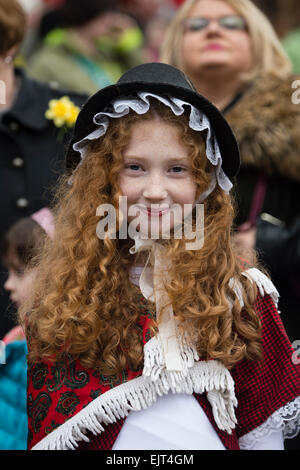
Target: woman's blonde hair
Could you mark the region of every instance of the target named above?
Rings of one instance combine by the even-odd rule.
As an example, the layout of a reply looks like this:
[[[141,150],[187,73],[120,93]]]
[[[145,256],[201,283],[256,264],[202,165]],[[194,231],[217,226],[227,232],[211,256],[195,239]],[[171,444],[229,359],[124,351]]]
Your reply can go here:
[[[20,316],[24,318],[29,350],[29,363],[43,359],[59,359],[64,352],[79,359],[84,366],[99,369],[103,375],[116,377],[127,367],[140,371],[143,364],[143,340],[139,323],[141,312],[141,294],[129,278],[129,270],[134,261],[128,249],[134,244],[132,239],[123,240],[111,239],[99,240],[96,235],[96,228],[99,218],[95,213],[99,204],[110,203],[117,208],[120,191],[118,182],[120,170],[124,167],[123,153],[130,140],[132,126],[139,122],[159,116],[162,120],[178,129],[180,141],[187,147],[191,160],[191,170],[197,186],[197,193],[205,191],[210,183],[211,166],[206,157],[203,135],[189,128],[187,116],[178,117],[164,105],[154,102],[147,114],[139,116],[133,112],[122,118],[111,121],[105,137],[91,144],[89,151],[74,176],[72,187],[68,186],[66,176],[62,180],[56,196],[57,204],[53,211],[55,215],[55,238],[47,241],[40,259],[32,297],[24,306]],[[169,274],[171,281],[166,287],[177,319],[194,340],[200,357],[221,360],[228,368],[244,358],[259,360],[261,352],[260,319],[253,307],[257,292],[251,281],[241,274],[241,264],[232,244],[231,229],[234,213],[230,197],[217,186],[205,202],[205,242],[202,250],[188,251],[185,246],[186,240],[164,240],[171,266]],[[230,284],[231,277],[239,280],[245,306],[243,311]],[[157,327],[153,304],[149,302],[148,309],[153,319],[153,333]]]
[[[247,22],[248,30],[252,45],[253,57],[253,67],[247,74],[243,74],[244,81],[250,81],[260,75],[269,74],[282,78],[287,77],[291,72],[292,68],[291,63],[281,44],[279,39],[272,25],[265,15],[249,0],[222,0],[230,5],[240,15],[244,17]],[[191,10],[200,0],[186,0],[175,15],[168,28],[162,45],[161,54],[161,61],[177,67],[186,72],[184,68],[184,61],[181,53],[183,37],[184,33],[183,28],[183,21],[188,17]]]

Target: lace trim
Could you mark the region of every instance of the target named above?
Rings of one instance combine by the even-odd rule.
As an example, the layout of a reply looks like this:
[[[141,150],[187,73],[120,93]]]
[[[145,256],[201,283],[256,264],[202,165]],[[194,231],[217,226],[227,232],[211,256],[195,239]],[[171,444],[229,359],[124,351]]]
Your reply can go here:
[[[102,137],[106,132],[110,122],[109,118],[119,118],[128,114],[131,109],[140,115],[148,112],[150,108],[149,96],[155,98],[170,108],[176,116],[181,116],[185,111],[185,107],[189,106],[190,110],[189,126],[196,131],[202,131],[207,130],[206,145],[206,153],[208,159],[214,167],[216,179],[213,176],[210,188],[205,194],[202,199],[206,197],[214,188],[217,180],[219,186],[227,193],[231,190],[232,186],[231,182],[222,169],[222,158],[218,143],[207,116],[192,105],[177,98],[170,96],[161,96],[147,92],[137,92],[136,96],[120,97],[115,99],[107,106],[103,112],[99,112],[94,116],[93,121],[98,127],[91,133],[73,145],[73,149],[81,154],[81,161],[77,167],[77,169],[84,160],[89,142]],[[72,176],[68,182],[72,184]]]
[[[291,439],[297,436],[300,430],[300,396],[279,409],[274,413],[261,425],[239,439],[239,445],[242,450],[250,450],[254,448],[257,442],[264,438],[268,437],[271,433],[282,430],[284,439]]]

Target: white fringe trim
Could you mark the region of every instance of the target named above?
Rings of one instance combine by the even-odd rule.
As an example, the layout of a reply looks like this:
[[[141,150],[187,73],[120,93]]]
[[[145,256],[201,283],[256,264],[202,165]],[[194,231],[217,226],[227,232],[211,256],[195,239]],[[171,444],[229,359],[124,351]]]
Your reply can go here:
[[[231,278],[229,282],[229,285],[233,290],[240,304],[240,307],[243,308],[244,306],[244,302],[242,292],[242,288],[241,284],[237,279],[233,278]],[[233,303],[230,299],[228,299],[231,310],[232,309]]]
[[[276,288],[272,282],[266,275],[256,268],[251,268],[241,273],[243,274],[242,275],[255,282],[256,283],[260,293],[263,298],[265,294],[270,295],[276,306],[277,307],[278,306],[279,294]]]
[[[277,431],[282,430],[284,439],[291,439],[297,436],[300,430],[300,397],[299,397],[276,411],[261,425],[239,439],[240,450],[254,450],[257,443],[268,436]]]
[[[120,385],[106,392],[95,399],[91,403],[52,432],[35,445],[31,450],[61,450],[76,449],[80,440],[89,441],[86,434],[90,430],[95,436],[104,431],[103,425],[115,422],[121,418],[127,416],[130,411],[138,411],[148,408],[156,401],[158,396],[162,396],[172,391],[173,393],[200,394],[208,391],[208,398],[212,406],[214,418],[219,428],[231,433],[237,421],[235,416],[234,409],[238,404],[234,393],[234,382],[228,370],[219,361],[199,361],[190,368],[187,375],[181,382],[170,383],[169,376],[172,372],[163,370],[160,377],[153,383],[149,377],[142,376]]]
[[[160,378],[162,378],[162,373],[166,368],[164,351],[160,335],[160,333],[145,344],[144,349],[144,364],[143,375],[149,377],[151,381],[155,382]],[[176,384],[180,385],[187,375],[189,370],[199,359],[196,349],[192,346],[188,345],[188,343],[180,337],[178,341],[181,363],[182,361],[182,371],[178,371],[166,370],[165,379],[176,388]]]
[[[183,371],[170,371],[166,369],[162,344],[159,334],[150,340],[144,347],[144,364],[143,375],[149,378],[153,382],[159,381],[166,392],[170,389],[174,393],[200,393],[208,392],[207,397],[212,407],[214,418],[219,429],[224,430],[231,434],[231,430],[235,427],[236,421],[234,407],[238,405],[234,392],[234,382],[229,371],[223,364],[218,361],[204,361],[200,362],[201,366],[197,373],[202,372],[199,378],[195,377],[193,385],[188,385],[190,380],[190,371],[199,359],[196,349],[185,340],[181,338],[179,342],[180,352],[180,356],[183,366]],[[183,390],[183,384],[187,385],[188,389]],[[193,371],[191,375],[193,378]]]
[[[264,274],[256,268],[249,268],[241,274],[257,284],[257,286],[262,297],[266,294],[270,295],[275,303],[276,307],[278,306],[279,294],[276,288],[270,279]],[[244,302],[242,292],[242,288],[240,282],[234,278],[230,278],[229,286],[233,289],[242,309],[244,306]],[[230,300],[230,308],[232,308],[232,303]]]

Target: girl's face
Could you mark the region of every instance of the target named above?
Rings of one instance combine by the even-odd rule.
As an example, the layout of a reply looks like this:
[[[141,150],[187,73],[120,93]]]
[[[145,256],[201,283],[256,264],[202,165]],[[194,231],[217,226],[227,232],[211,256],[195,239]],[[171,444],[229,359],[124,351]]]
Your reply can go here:
[[[124,165],[120,175],[120,187],[122,195],[127,197],[128,210],[138,207],[138,216],[140,221],[139,232],[148,235],[150,227],[159,232],[174,228],[176,224],[181,222],[185,203],[194,205],[196,194],[196,184],[193,179],[191,169],[191,163],[186,146],[180,140],[179,132],[175,126],[164,122],[158,118],[137,123],[133,127],[130,142],[124,152]],[[135,218],[129,212],[128,217],[129,222]]]
[[[199,0],[197,4],[192,8],[186,20],[182,46],[182,60],[185,71],[192,77],[200,77],[204,72],[215,73],[224,70],[231,72],[240,73],[249,71],[253,59],[251,41],[250,37],[246,29],[235,29],[236,25],[234,19],[227,18],[225,21],[231,21],[231,29],[226,28],[218,23],[218,20],[223,17],[241,17],[227,2],[220,0]],[[198,24],[203,24],[203,19],[211,20],[207,26],[200,29],[195,19],[201,19]],[[188,20],[191,18],[195,20]]]
[[[18,263],[10,263],[8,270],[8,277],[4,285],[5,290],[7,290],[10,294],[10,300],[14,303],[19,307],[23,304],[30,292],[31,287],[33,282],[36,270],[34,269],[27,269],[27,270]]]

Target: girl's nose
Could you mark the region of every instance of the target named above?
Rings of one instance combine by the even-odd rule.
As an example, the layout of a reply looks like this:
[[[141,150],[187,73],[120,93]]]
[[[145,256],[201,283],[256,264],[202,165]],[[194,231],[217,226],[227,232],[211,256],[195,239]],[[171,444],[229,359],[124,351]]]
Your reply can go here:
[[[163,179],[158,177],[159,178],[151,178],[147,183],[144,189],[143,194],[143,195],[146,199],[155,201],[156,202],[161,201],[167,198],[168,194],[168,192],[164,184],[163,183]]]

